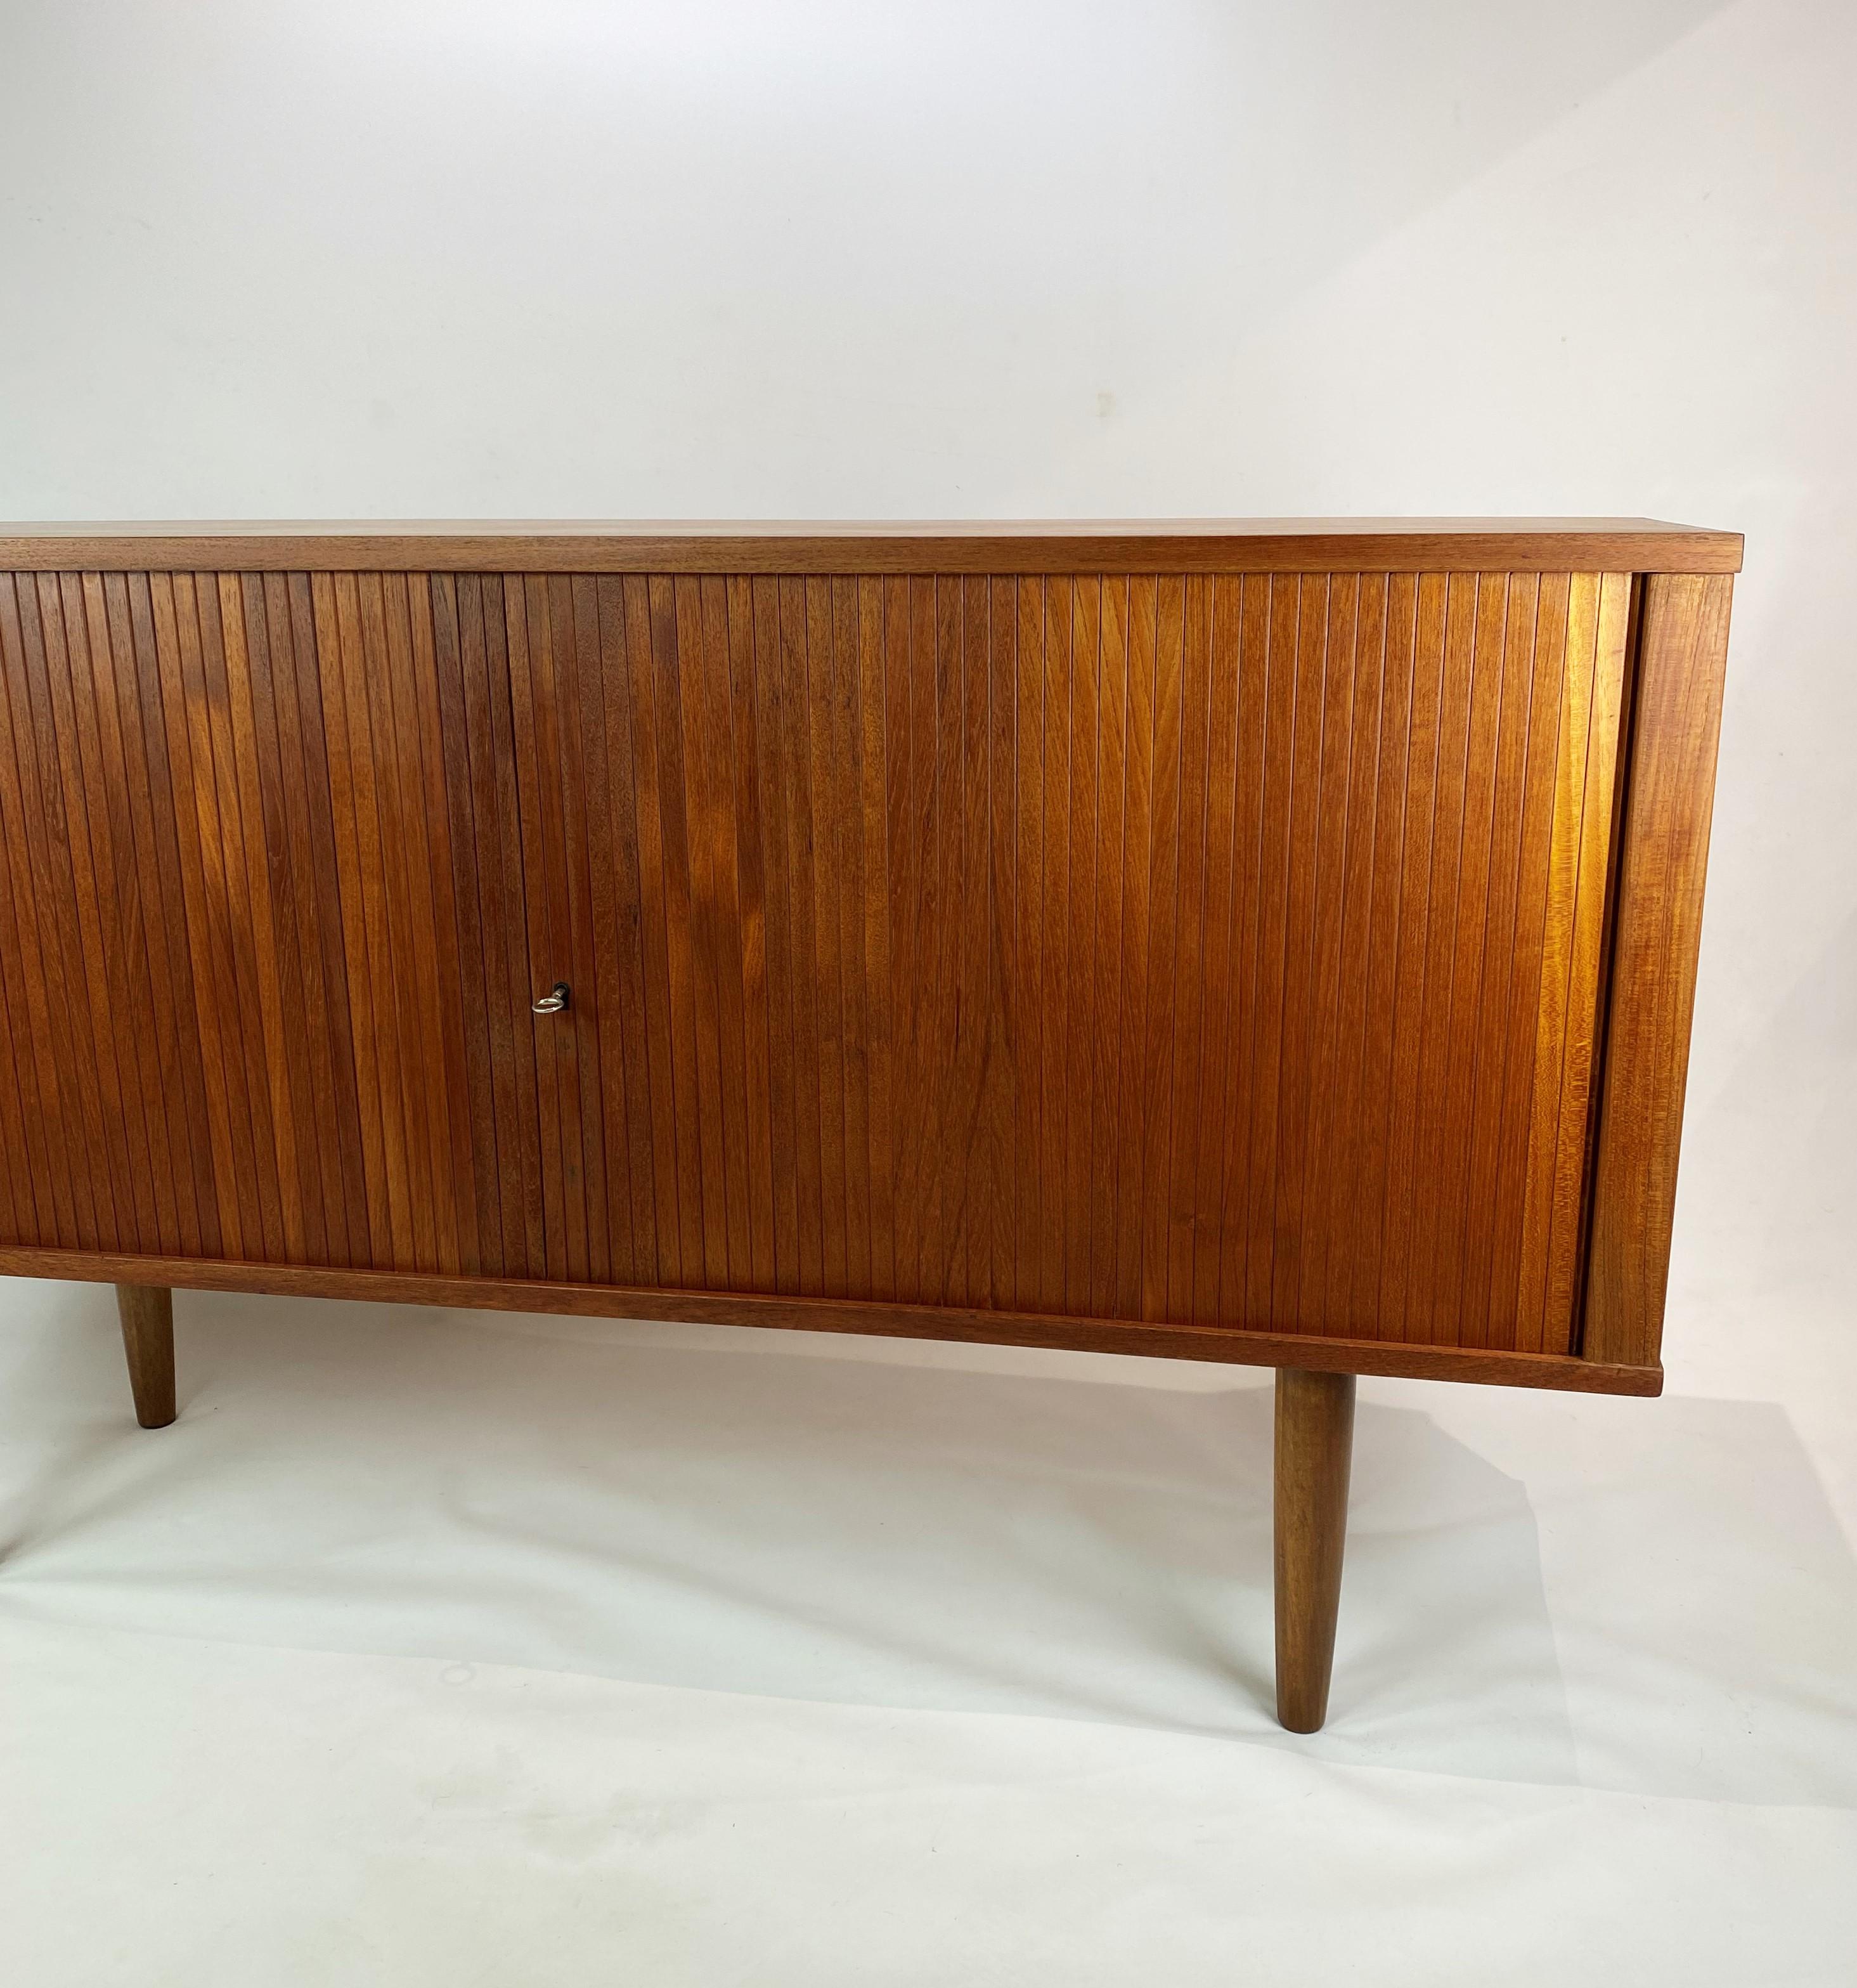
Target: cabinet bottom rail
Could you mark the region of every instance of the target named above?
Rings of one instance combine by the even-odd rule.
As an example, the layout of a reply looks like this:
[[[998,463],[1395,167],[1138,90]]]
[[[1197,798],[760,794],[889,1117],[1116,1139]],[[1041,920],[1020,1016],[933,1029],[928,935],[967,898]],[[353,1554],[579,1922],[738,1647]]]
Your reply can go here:
[[[1653,1397],[1662,1392],[1663,1368],[1589,1361],[1575,1355],[1443,1346],[1248,1330],[868,1300],[299,1266],[0,1244],[0,1275],[615,1318],[839,1332],[967,1343],[1103,1352],[1259,1366]]]

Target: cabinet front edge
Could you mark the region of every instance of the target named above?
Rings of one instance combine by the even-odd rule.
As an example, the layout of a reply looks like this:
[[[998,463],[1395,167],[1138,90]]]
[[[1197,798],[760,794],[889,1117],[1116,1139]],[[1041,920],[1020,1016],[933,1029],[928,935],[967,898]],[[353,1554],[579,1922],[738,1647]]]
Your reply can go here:
[[[0,1245],[0,1275],[598,1317],[815,1330],[1073,1351],[1641,1396],[1661,1392],[1662,1367],[1594,1361],[1566,1355],[1310,1337],[1222,1328],[861,1301],[295,1266]]]

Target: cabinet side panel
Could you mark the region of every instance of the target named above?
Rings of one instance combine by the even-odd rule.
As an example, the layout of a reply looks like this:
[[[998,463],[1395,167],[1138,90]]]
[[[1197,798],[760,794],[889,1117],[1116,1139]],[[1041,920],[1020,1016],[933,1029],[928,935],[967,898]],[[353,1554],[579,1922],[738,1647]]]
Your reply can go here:
[[[1588,1360],[1650,1366],[1658,1359],[1667,1276],[1732,587],[1727,576],[1652,574],[1645,580],[1635,708],[1617,888],[1616,912],[1582,1351]]]

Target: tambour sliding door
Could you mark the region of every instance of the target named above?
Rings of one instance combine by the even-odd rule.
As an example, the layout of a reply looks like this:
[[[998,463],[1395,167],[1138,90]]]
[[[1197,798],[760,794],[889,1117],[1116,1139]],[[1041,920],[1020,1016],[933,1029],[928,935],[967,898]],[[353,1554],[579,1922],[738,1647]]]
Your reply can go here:
[[[1633,583],[1623,573],[653,573],[25,572],[0,579],[0,1222],[6,1242],[71,1249],[893,1302],[1565,1354],[1575,1344]],[[571,989],[565,1013],[531,1012],[556,982]]]
[[[776,1177],[796,1183],[799,1236],[774,1253],[778,1286],[913,1301],[1547,1351],[1568,1350],[1576,1289],[1629,590],[1624,576],[1455,575],[754,581],[755,703],[736,707],[775,747],[755,844],[766,852],[766,983],[775,1055],[792,1044],[792,1102],[770,1100]],[[819,1182],[817,1271],[805,1246]]]

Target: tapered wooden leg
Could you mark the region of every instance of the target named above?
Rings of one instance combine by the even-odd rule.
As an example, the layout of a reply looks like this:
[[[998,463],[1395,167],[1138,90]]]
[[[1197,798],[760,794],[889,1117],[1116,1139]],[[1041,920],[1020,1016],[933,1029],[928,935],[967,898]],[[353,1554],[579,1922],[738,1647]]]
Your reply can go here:
[[[159,1428],[174,1422],[177,1414],[171,1291],[167,1288],[119,1283],[116,1287],[123,1335],[138,1422],[144,1428]]]
[[[1290,1731],[1310,1733],[1322,1728],[1327,1709],[1343,1561],[1356,1388],[1353,1375],[1283,1368],[1276,1379],[1275,1489],[1275,1587],[1278,1716]]]

